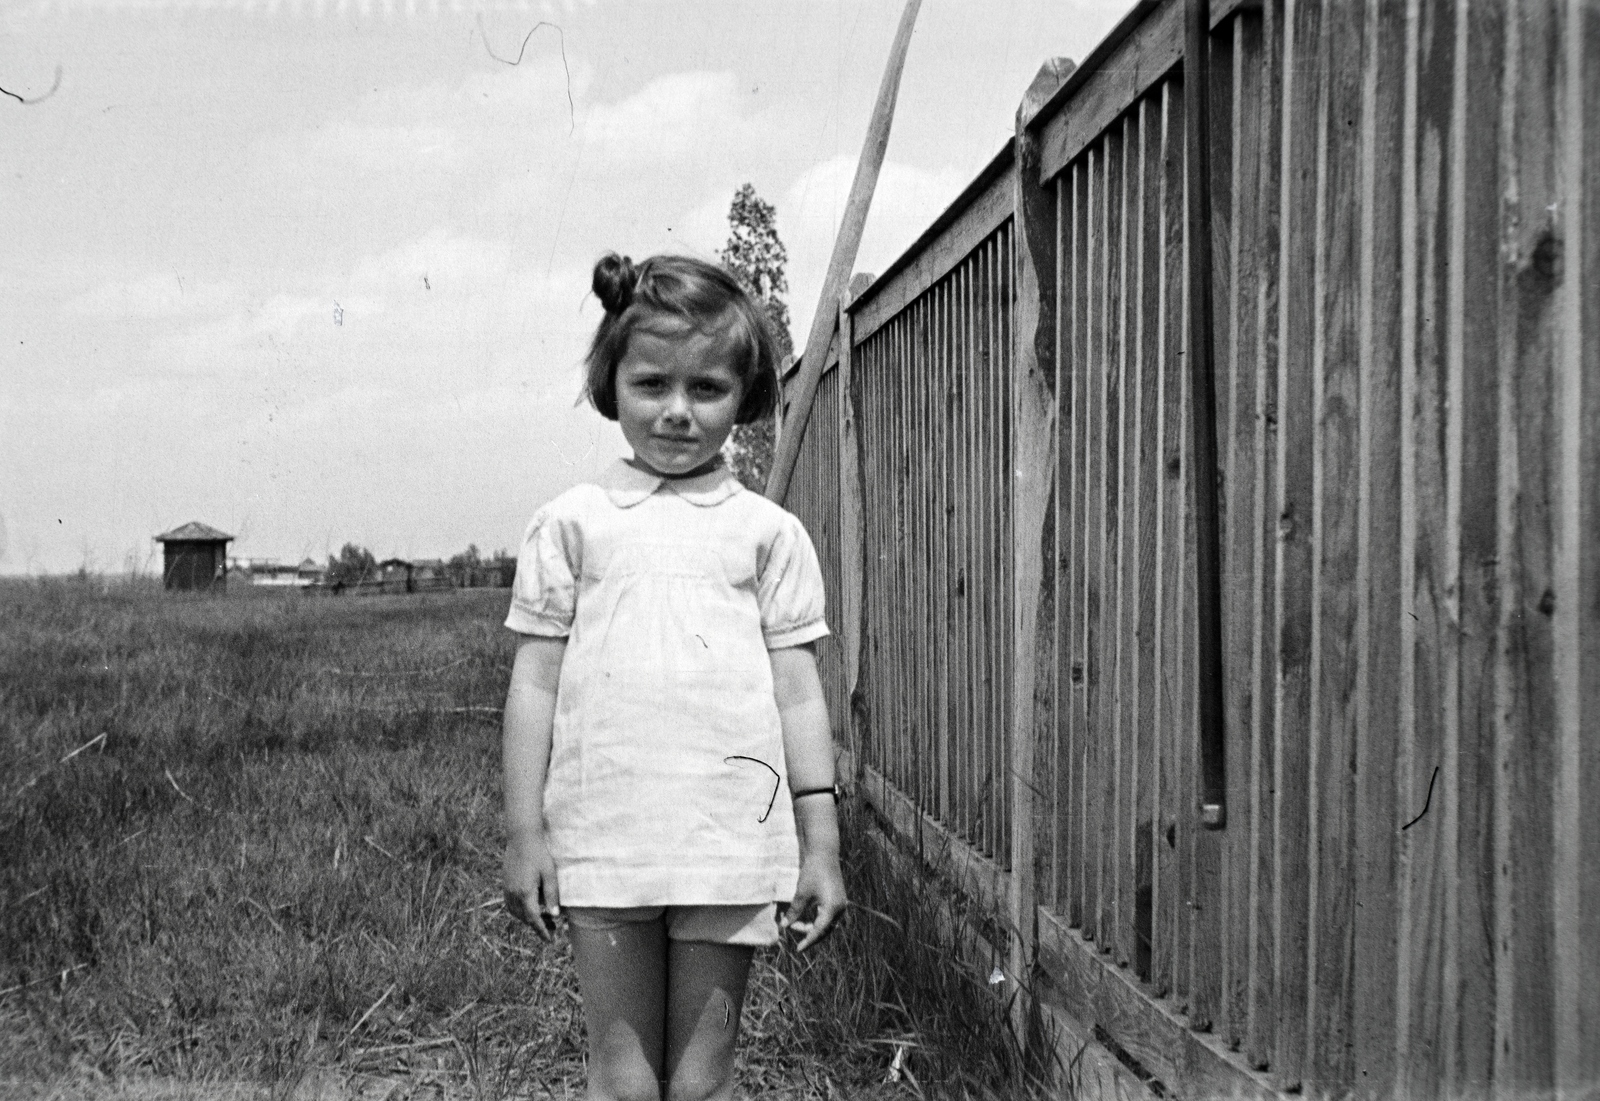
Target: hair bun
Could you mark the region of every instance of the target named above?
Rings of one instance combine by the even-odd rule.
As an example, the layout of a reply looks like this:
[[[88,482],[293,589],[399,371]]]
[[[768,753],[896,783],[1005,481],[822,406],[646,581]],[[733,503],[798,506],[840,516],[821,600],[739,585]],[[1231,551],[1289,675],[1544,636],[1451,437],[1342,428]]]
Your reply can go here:
[[[638,272],[630,258],[609,252],[597,262],[593,272],[592,289],[608,314],[616,314],[626,310],[632,301],[638,278]]]

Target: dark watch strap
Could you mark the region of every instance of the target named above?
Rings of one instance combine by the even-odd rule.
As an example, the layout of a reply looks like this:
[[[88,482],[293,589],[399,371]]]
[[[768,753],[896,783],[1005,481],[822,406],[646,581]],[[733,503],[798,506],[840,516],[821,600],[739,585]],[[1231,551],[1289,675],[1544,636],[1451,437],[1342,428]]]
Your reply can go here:
[[[836,783],[830,786],[809,788],[791,792],[791,798],[796,799],[806,796],[820,794],[831,794],[836,804],[840,801],[842,794],[840,786]]]

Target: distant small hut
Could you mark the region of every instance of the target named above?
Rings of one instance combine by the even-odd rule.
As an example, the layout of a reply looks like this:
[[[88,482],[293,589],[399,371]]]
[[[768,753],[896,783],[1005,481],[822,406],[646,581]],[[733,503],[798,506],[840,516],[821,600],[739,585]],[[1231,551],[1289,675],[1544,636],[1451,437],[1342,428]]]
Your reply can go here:
[[[450,588],[453,584],[446,565],[442,560],[434,559],[410,561],[395,557],[377,563],[381,573],[381,584],[383,592],[414,592]]]
[[[227,544],[235,538],[196,520],[153,538],[164,546],[164,587],[169,590],[222,591],[226,588],[227,568]]]

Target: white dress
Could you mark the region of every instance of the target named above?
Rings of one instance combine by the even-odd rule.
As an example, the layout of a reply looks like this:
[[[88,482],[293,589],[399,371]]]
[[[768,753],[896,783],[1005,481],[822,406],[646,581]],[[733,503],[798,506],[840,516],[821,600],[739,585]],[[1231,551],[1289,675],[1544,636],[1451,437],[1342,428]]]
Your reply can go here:
[[[661,479],[618,460],[597,484],[580,485],[555,498],[534,514],[521,547],[506,626],[522,634],[568,637],[559,685],[545,800],[546,825],[563,905],[591,907],[767,903],[792,899],[798,868],[798,852],[768,650],[810,642],[827,634],[821,573],[811,541],[797,517],[743,487],[724,467],[689,479]]]

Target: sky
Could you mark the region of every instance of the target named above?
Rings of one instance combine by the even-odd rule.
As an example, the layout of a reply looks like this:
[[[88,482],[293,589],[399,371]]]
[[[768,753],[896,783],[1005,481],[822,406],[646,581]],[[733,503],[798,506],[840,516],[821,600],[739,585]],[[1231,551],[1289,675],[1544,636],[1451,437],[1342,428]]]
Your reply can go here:
[[[261,559],[323,558],[352,541],[382,557],[443,558],[467,548],[515,550],[527,518],[541,503],[627,453],[619,431],[577,400],[582,354],[601,312],[588,288],[594,260],[611,249],[639,258],[667,250],[711,258],[727,239],[727,205],[745,181],[773,205],[788,255],[795,341],[807,333],[902,2],[884,0],[0,0],[0,496],[0,574],[160,570],[155,535],[195,519],[232,534],[231,555]],[[883,271],[1007,141],[1022,93],[1047,57],[1082,58],[1131,6],[1129,0],[923,0],[856,271]]]

